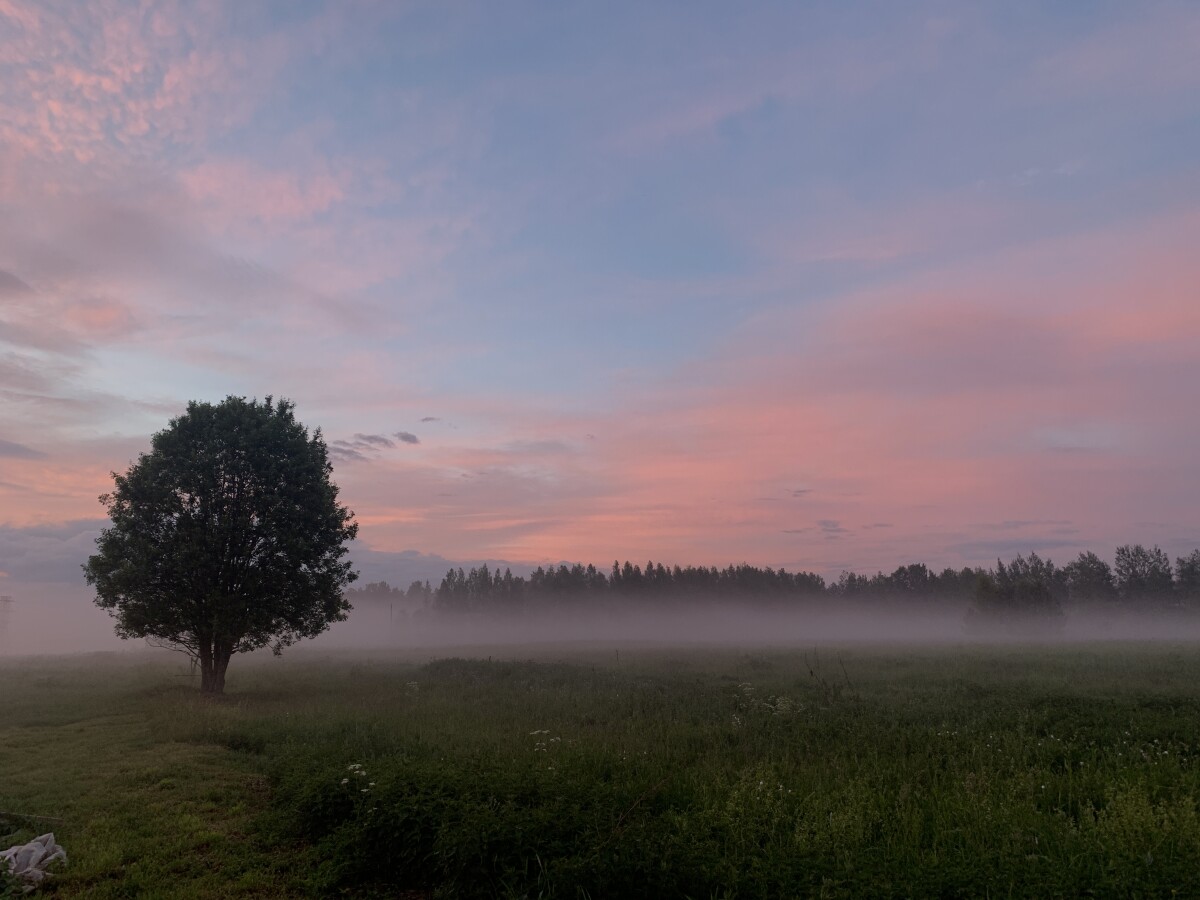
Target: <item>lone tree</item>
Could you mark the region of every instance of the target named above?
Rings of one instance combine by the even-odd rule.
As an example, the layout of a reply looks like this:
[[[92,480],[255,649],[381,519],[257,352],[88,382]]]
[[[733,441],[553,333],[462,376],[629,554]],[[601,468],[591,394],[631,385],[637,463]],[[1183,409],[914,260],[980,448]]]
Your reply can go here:
[[[344,620],[350,607],[341,590],[358,576],[343,558],[358,529],[351,512],[339,503],[326,447],[319,429],[312,434],[294,419],[292,402],[229,397],[217,404],[195,402],[152,438],[152,447],[123,476],[114,472],[115,490],[100,497],[113,523],[97,540],[98,552],[84,564],[86,579],[96,590],[96,604],[112,614],[121,638],[141,637],[186,653],[200,663],[202,692],[222,694],[231,654],[271,646],[276,654],[299,639],[316,636],[333,622]]]

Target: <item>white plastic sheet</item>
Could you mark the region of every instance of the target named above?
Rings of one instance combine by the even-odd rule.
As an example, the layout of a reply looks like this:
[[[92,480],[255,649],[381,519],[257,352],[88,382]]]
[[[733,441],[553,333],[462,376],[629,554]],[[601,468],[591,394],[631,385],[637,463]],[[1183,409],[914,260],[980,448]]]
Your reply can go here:
[[[56,841],[52,832],[38,837],[23,845],[15,845],[0,853],[0,861],[7,862],[10,874],[24,883],[25,890],[31,890],[39,885],[48,874],[47,869],[50,864],[59,860],[66,864],[67,856],[65,851]]]

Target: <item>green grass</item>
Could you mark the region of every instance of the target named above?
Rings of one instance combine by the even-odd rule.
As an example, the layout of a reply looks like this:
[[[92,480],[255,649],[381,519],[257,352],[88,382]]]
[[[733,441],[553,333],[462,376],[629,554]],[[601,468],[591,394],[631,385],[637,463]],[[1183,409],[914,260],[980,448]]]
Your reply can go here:
[[[290,888],[278,872],[286,860],[254,838],[252,823],[268,802],[267,782],[255,760],[205,741],[179,740],[164,730],[164,723],[202,713],[192,692],[180,686],[167,666],[95,657],[10,663],[0,669],[6,689],[4,725],[0,725],[0,811],[0,838],[8,838],[4,846],[50,830],[66,848],[71,862],[54,881],[55,896],[120,897],[151,896],[203,897],[285,896]]]
[[[848,649],[813,651],[629,650],[525,651],[524,660],[444,659],[431,662],[295,653],[282,660],[234,660],[226,699],[205,702],[170,663],[132,659],[43,660],[0,667],[10,701],[0,735],[0,810],[62,819],[51,823],[0,817],[0,829],[18,838],[53,829],[72,858],[50,890],[56,896],[769,897],[792,896],[1200,896],[1200,655],[1195,647],[1108,645],[1066,648]]]

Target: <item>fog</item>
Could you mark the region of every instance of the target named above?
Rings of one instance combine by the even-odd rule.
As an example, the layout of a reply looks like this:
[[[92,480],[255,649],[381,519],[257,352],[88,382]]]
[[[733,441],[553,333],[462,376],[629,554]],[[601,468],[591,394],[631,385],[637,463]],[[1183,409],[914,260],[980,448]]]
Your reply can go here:
[[[142,642],[123,641],[114,634],[113,621],[108,614],[93,604],[92,595],[85,585],[74,586],[60,583],[0,585],[0,595],[9,596],[12,600],[0,603],[0,656],[5,657],[38,654],[62,654],[125,649],[135,645],[141,646]]]
[[[666,644],[810,646],[814,644],[876,643],[903,644],[1044,642],[1071,643],[1102,641],[1200,641],[1200,616],[1072,612],[1054,628],[980,631],[966,628],[963,609],[907,608],[890,610],[867,606],[837,609],[774,610],[747,606],[744,601],[724,605],[706,602],[691,609],[550,612],[516,617],[406,615],[403,611],[365,604],[315,642],[340,648],[394,646],[405,647],[597,642],[602,643],[648,642]]]
[[[493,648],[500,646],[643,642],[657,644],[810,646],[828,643],[938,644],[1034,641],[1043,643],[1097,641],[1200,641],[1200,617],[1163,614],[1097,613],[1069,612],[1058,627],[1032,627],[1018,632],[981,634],[966,629],[962,609],[925,607],[768,610],[746,606],[745,601],[725,605],[705,601],[689,609],[678,606],[668,610],[549,611],[499,618],[476,615],[447,616],[383,603],[361,602],[348,619],[300,646],[341,650],[398,648],[407,649],[454,647],[459,654],[474,646]],[[0,657],[145,650],[145,641],[117,639],[110,616],[92,603],[92,593],[83,585],[29,584],[8,586],[0,592],[13,598],[0,604]]]

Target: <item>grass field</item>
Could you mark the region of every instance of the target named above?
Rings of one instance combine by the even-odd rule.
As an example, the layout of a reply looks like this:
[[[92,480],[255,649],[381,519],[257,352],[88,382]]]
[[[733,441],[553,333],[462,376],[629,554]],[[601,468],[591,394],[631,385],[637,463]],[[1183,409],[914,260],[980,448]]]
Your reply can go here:
[[[53,829],[72,859],[45,894],[63,897],[401,896],[405,897],[1200,896],[1200,651],[1192,646],[1110,644],[1078,647],[826,648],[819,651],[611,648],[505,651],[521,659],[442,658],[434,661],[296,652],[280,660],[234,660],[227,698],[206,703],[175,660],[136,655],[8,661],[0,666],[7,696],[0,736],[0,843]]]

